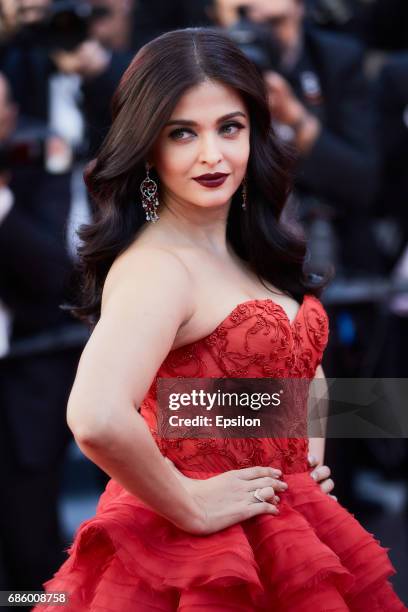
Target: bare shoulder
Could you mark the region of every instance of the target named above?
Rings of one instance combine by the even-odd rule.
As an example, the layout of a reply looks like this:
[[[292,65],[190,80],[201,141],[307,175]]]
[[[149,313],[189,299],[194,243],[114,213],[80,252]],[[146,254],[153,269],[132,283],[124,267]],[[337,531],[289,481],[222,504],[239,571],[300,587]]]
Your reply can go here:
[[[80,420],[84,404],[92,403],[90,410],[94,416],[94,407],[105,406],[105,414],[92,417],[91,422],[110,419],[119,406],[140,406],[161,364],[170,351],[181,325],[190,316],[191,298],[191,286],[188,271],[175,254],[158,248],[139,248],[126,251],[115,260],[107,275],[103,289],[101,315],[82,353],[72,396],[74,409],[71,413],[74,420]]]
[[[122,397],[124,404],[130,399],[134,405],[139,406],[161,364],[171,350],[179,329],[190,316],[191,300],[191,286],[188,271],[176,255],[168,251],[156,248],[138,248],[123,252],[112,265],[107,275],[102,293],[101,315],[85,348],[81,358],[76,387],[81,397],[104,397],[104,401],[113,406]]]
[[[193,296],[191,275],[188,269],[176,252],[158,245],[148,243],[129,248],[120,255],[113,263],[106,277],[102,293],[101,316],[114,295],[117,300],[126,297],[141,304],[152,307],[154,311],[162,311],[166,308],[169,313],[178,313],[183,321],[189,318],[193,311]]]

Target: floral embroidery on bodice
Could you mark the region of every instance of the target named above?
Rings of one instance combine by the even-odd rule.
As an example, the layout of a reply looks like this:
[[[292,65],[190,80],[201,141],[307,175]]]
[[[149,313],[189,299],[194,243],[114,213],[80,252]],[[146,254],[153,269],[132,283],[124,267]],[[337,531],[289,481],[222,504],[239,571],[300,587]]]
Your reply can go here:
[[[156,411],[157,407],[156,386],[157,378],[313,378],[317,367],[321,362],[329,333],[328,317],[320,301],[314,295],[306,294],[294,320],[290,321],[283,307],[268,298],[249,300],[237,305],[210,334],[194,342],[170,351],[158,370],[152,384],[141,405],[141,414],[145,419],[162,453],[170,458],[185,475],[193,474],[198,477],[233,469],[261,465],[276,467],[287,473],[307,471],[308,439],[296,437],[273,439],[261,438],[196,439],[192,438],[162,439],[157,434]],[[294,412],[293,419],[304,418],[304,412],[298,414]]]

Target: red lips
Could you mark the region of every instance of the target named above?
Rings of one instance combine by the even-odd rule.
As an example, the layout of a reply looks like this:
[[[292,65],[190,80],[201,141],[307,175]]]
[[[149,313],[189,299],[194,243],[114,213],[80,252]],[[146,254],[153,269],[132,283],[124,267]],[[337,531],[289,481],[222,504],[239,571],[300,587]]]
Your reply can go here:
[[[225,173],[214,173],[210,174],[208,173],[194,178],[194,180],[198,182],[201,185],[205,187],[214,188],[218,187],[223,184],[229,175]]]
[[[207,173],[209,174],[204,174],[197,177],[194,177],[194,180],[214,180],[218,179],[222,177],[228,176],[228,174],[226,173]]]

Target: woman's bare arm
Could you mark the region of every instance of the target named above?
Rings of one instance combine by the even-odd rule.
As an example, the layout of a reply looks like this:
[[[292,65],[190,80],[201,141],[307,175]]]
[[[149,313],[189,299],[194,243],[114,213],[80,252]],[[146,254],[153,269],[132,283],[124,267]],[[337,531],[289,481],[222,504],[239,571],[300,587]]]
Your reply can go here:
[[[326,434],[328,402],[321,398],[318,403],[319,411],[319,426],[321,430],[321,436],[309,438],[309,454],[314,456],[317,460],[319,466],[324,465],[325,444],[326,440],[325,436]],[[327,385],[325,376],[321,365],[319,365],[316,370],[315,377],[311,384],[314,385],[315,397],[318,395],[323,397],[327,397]]]
[[[101,316],[82,354],[68,404],[67,421],[81,450],[108,474],[161,515],[178,525],[186,525],[186,518],[191,517],[192,527],[199,516],[199,510],[161,454],[143,418],[137,411],[151,384],[157,370],[171,348],[178,329],[191,315],[191,284],[188,271],[176,255],[157,249],[135,251],[116,262],[109,273],[105,283]]]
[[[314,460],[308,462],[314,468],[311,474],[319,484],[322,491],[332,497],[337,501],[337,497],[331,494],[334,487],[334,482],[331,476],[331,471],[330,467],[324,464],[325,445],[326,441],[327,421],[329,413],[328,385],[322,367],[318,366],[313,383],[316,386],[313,394],[315,398],[320,398],[318,402],[318,415],[319,422],[316,428],[320,429],[320,437],[309,438],[309,456],[313,456]]]

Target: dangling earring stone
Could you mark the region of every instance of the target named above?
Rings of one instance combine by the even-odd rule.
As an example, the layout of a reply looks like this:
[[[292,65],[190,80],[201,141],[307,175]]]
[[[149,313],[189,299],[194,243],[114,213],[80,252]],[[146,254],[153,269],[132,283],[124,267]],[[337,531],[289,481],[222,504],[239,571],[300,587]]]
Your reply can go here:
[[[146,164],[146,171],[147,175],[140,185],[140,189],[142,196],[142,205],[146,212],[146,220],[155,223],[159,218],[159,217],[156,211],[159,205],[159,202],[157,196],[157,189],[158,191],[157,183],[150,177],[149,172],[149,166],[150,165]]]
[[[243,210],[247,210],[247,181],[246,177],[245,177],[242,183],[242,208]]]

